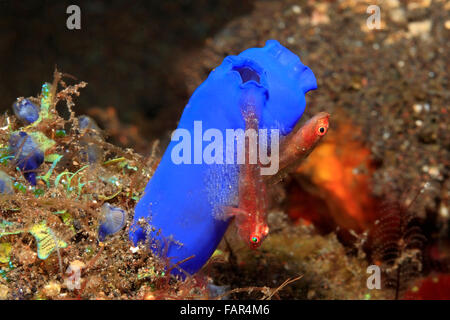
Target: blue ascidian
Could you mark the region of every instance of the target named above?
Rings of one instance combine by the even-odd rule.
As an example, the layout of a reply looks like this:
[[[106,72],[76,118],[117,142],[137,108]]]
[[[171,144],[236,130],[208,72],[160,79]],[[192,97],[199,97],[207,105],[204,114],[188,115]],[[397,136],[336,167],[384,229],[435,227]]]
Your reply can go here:
[[[40,149],[38,145],[33,139],[33,138],[26,133],[21,131],[12,133],[10,137],[9,142],[10,151],[14,157],[14,161],[16,162],[16,166],[23,172],[25,178],[29,181],[31,185],[36,185],[36,170],[44,161],[44,152]]]
[[[12,194],[14,193],[13,188],[13,182],[12,177],[11,177],[3,171],[0,170],[0,195],[5,194]]]
[[[96,123],[91,117],[84,115],[78,116],[79,127],[82,133],[82,137],[79,142],[82,148],[80,153],[82,158],[86,160],[88,163],[93,164],[100,162],[102,159],[102,150],[100,146],[94,142],[96,138],[102,139],[101,130]]]
[[[274,40],[269,40],[263,48],[251,48],[236,56],[229,56],[209,74],[208,78],[196,89],[185,108],[177,129],[188,133],[194,138],[188,153],[193,161],[174,161],[173,155],[177,149],[181,138],[174,135],[153,176],[147,185],[143,196],[136,206],[134,220],[130,230],[130,237],[134,244],[147,239],[154,251],[158,254],[167,256],[172,264],[182,263],[171,271],[174,275],[194,274],[206,263],[220,242],[230,222],[230,218],[221,218],[224,206],[237,206],[237,201],[239,166],[236,162],[218,161],[211,163],[202,160],[202,153],[207,145],[205,137],[196,144],[195,136],[211,129],[220,131],[225,138],[227,129],[245,129],[245,122],[242,116],[241,104],[254,105],[256,110],[260,129],[278,129],[282,136],[287,135],[294,127],[302,115],[305,107],[305,93],[316,88],[316,80],[312,71],[300,61],[299,57]],[[226,157],[224,146],[222,160]],[[144,220],[151,226],[147,228]]]
[[[27,99],[23,99],[20,101],[18,101],[14,103],[12,107],[15,115],[19,120],[27,124],[29,124],[35,122],[39,117],[39,107],[37,106]]]
[[[112,206],[108,203],[104,203],[101,210],[101,221],[98,232],[98,237],[99,241],[103,242],[107,236],[112,235],[116,233],[122,229],[125,225],[126,221],[126,211],[120,208]]]
[[[102,131],[100,129],[94,120],[90,117],[86,115],[82,115],[78,117],[79,128],[82,130],[88,129],[93,131],[94,132],[98,132]]]

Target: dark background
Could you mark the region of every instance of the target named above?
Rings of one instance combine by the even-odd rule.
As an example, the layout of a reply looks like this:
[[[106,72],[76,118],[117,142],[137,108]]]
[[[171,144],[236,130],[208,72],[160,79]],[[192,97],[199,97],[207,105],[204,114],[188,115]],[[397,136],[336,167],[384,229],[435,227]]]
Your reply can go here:
[[[76,101],[76,112],[80,114],[95,111],[96,119],[109,106],[113,106],[121,123],[139,128],[139,134],[149,141],[159,137],[168,129],[173,129],[189,96],[182,77],[175,66],[190,52],[202,46],[206,38],[211,36],[233,18],[251,11],[251,0],[221,0],[215,1],[201,0],[151,1],[0,1],[0,60],[2,64],[0,71],[0,112],[8,111],[17,97],[38,95],[42,84],[46,81],[51,82],[55,65],[59,70],[89,83]],[[67,30],[66,25],[66,7],[75,3],[81,7],[81,30]],[[143,142],[137,143],[136,139],[122,141],[129,147],[133,147],[143,152],[147,151]]]

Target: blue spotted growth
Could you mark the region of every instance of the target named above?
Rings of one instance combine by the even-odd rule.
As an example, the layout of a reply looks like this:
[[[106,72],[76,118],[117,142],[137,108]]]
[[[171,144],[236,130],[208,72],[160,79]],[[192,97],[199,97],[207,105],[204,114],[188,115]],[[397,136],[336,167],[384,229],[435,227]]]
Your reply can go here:
[[[99,241],[103,242],[107,236],[112,235],[116,233],[125,226],[126,222],[126,211],[118,207],[112,206],[108,203],[104,203],[102,207],[102,219],[100,225],[99,224],[98,237]]]
[[[17,162],[16,166],[23,172],[25,178],[29,181],[32,186],[36,185],[36,171],[39,166],[44,162],[44,152],[40,148],[37,142],[29,135],[26,132],[20,131],[11,134],[9,142],[10,150],[13,155],[16,162]]]
[[[185,163],[175,164],[171,156],[173,148],[180,142],[172,140],[169,145],[156,171],[147,185],[143,196],[136,206],[134,220],[129,236],[135,245],[140,241],[147,240],[156,253],[166,255],[173,264],[183,261],[178,266],[189,274],[194,274],[203,266],[215,250],[229,225],[230,219],[219,219],[223,206],[237,206],[238,177],[239,167],[235,164],[207,164],[203,162],[189,164]],[[220,130],[225,138],[227,129],[244,129],[245,125],[240,106],[250,99],[260,111],[259,116],[259,128],[280,130],[281,135],[287,135],[294,127],[304,112],[305,104],[305,93],[316,88],[316,80],[312,71],[300,61],[299,57],[274,40],[268,40],[263,48],[251,48],[236,56],[229,56],[224,59],[223,63],[212,71],[204,82],[196,89],[185,108],[177,129],[186,129],[194,137],[194,121],[201,121],[203,132],[212,128]],[[185,275],[177,267],[171,271],[177,275]],[[145,227],[143,220],[147,221],[150,227]],[[194,143],[190,154],[194,155]],[[202,150],[208,144],[203,142]]]
[[[35,122],[39,117],[39,107],[34,104],[29,100],[27,99],[23,99],[23,100],[15,102],[12,107],[14,112],[14,113],[18,119],[26,124],[29,124]]]

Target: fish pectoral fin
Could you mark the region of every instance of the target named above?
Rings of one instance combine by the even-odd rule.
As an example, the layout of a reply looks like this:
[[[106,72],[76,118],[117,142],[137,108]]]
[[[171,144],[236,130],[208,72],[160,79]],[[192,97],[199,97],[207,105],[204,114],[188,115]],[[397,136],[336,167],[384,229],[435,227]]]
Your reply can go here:
[[[224,215],[224,216],[226,219],[238,216],[239,215],[247,214],[246,211],[237,207],[225,207],[223,211]]]

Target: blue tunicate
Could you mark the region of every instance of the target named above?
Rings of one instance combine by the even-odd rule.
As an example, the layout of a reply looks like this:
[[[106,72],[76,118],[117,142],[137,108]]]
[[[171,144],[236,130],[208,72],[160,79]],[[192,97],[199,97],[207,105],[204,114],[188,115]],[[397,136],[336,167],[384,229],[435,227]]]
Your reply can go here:
[[[14,193],[13,188],[13,183],[12,179],[9,175],[4,172],[0,170],[0,194],[12,194]]]
[[[107,235],[112,235],[121,230],[124,226],[126,222],[126,211],[120,208],[112,206],[108,203],[104,203],[102,207],[101,216],[102,216],[101,221],[98,232],[98,237],[99,241],[104,241]]]
[[[83,130],[88,129],[94,130],[99,132],[101,131],[100,129],[94,120],[90,117],[86,115],[82,115],[78,117],[78,120],[79,128]]]
[[[12,107],[15,115],[19,120],[27,124],[29,124],[35,122],[39,117],[39,107],[32,103],[30,100],[26,99],[22,99],[22,100],[15,102]]]
[[[93,164],[98,162],[102,160],[102,151],[101,147],[94,143],[96,139],[102,139],[101,130],[96,123],[91,117],[84,115],[78,116],[79,127],[84,134],[80,141],[80,146],[82,146],[81,155],[83,160],[87,161],[88,163]]]
[[[44,161],[44,154],[42,150],[40,150],[36,142],[27,133],[23,132],[15,132],[11,134],[9,141],[10,152],[14,157],[15,162],[16,160],[16,165],[23,173],[25,177],[30,183],[32,185],[36,185],[36,170]]]
[[[226,292],[230,290],[230,286],[229,285],[219,286],[213,284],[215,283],[209,282],[208,281],[207,287],[211,299],[218,298],[216,297],[222,296],[221,301],[222,300],[229,300],[228,295],[223,296]]]
[[[134,220],[130,233],[130,239],[135,243],[148,239],[154,251],[158,254],[165,254],[173,264],[185,260],[179,267],[190,274],[197,272],[211,256],[221,240],[231,220],[219,218],[225,206],[236,206],[237,200],[239,166],[235,164],[207,164],[201,161],[197,164],[174,163],[171,154],[180,141],[171,141],[153,176],[147,185],[143,196],[136,206]],[[294,127],[302,115],[305,107],[305,93],[316,88],[316,80],[312,71],[300,61],[299,57],[274,40],[269,40],[263,48],[251,48],[236,56],[229,56],[224,59],[223,63],[212,71],[204,82],[196,89],[185,108],[177,129],[185,129],[191,137],[195,136],[194,121],[201,121],[202,132],[211,129],[219,130],[224,138],[228,129],[244,129],[245,125],[241,109],[242,103],[254,103],[259,116],[259,129],[278,129],[282,136],[287,135]],[[183,276],[183,272],[173,267],[172,273]],[[196,150],[193,142],[190,151],[193,159]],[[201,154],[208,144],[201,141]],[[150,225],[145,227],[145,220]]]
[[[102,160],[102,149],[97,145],[93,143],[89,143],[82,141],[80,141],[80,145],[82,148],[80,151],[81,159],[84,161],[88,162],[89,164],[93,164],[98,162]]]

